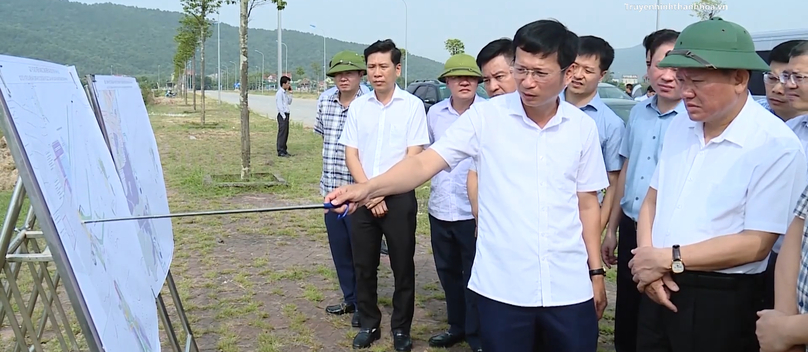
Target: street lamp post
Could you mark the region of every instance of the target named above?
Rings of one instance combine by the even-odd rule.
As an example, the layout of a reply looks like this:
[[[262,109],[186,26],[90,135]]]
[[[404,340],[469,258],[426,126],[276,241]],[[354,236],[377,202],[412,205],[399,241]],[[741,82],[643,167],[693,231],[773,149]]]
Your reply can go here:
[[[257,52],[262,55],[262,62],[261,71],[262,69],[261,76],[261,92],[263,95],[264,90],[264,86],[263,77],[265,71],[264,70],[264,55],[261,51],[257,50],[254,50]]]
[[[284,72],[289,73],[288,68],[288,47],[285,43],[281,43],[284,48]]]
[[[161,65],[158,64],[157,71],[157,88],[159,92],[160,86],[160,71]]]
[[[280,90],[280,79],[282,75],[282,57],[281,53],[282,47],[282,10],[278,9],[277,14],[277,63],[276,86],[276,90]]]
[[[660,8],[660,1],[658,0],[656,2],[656,28],[657,32],[659,30]]]
[[[323,86],[324,91],[326,88],[326,78],[327,64],[326,43],[326,39],[324,31],[322,31],[323,43]],[[312,24],[309,25],[316,30],[316,26]]]
[[[237,76],[239,80],[240,78],[240,76],[238,68],[237,63],[233,61],[230,61],[230,63],[234,64],[234,84],[233,86],[235,90],[235,84],[237,80]]]
[[[405,63],[404,74],[405,75],[404,80],[404,86],[406,87],[408,80],[408,56],[409,52],[408,45],[408,11],[407,4],[405,0],[401,0],[405,7],[405,52],[404,59]]]
[[[220,24],[221,26],[220,17],[220,12],[217,15],[217,65],[218,71],[217,69],[218,92],[218,99],[220,105],[221,103],[221,92],[222,88],[221,75],[221,57]]]

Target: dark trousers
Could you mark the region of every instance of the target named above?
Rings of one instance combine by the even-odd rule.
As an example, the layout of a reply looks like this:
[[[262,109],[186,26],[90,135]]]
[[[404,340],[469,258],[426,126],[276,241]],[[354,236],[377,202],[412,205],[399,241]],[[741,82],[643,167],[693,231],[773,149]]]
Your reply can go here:
[[[467,342],[473,350],[480,347],[479,334],[479,321],[476,303],[476,294],[467,288],[470,277],[476,249],[476,240],[475,235],[476,223],[474,219],[459,221],[446,221],[440,220],[430,215],[431,240],[436,270],[444,292],[450,334],[465,335]]]
[[[532,352],[536,351],[567,352],[596,352],[599,332],[596,311],[593,299],[577,304],[554,307],[520,307],[506,304],[478,295],[477,302],[479,312],[482,349],[486,352]]]
[[[286,113],[284,114],[278,113],[277,118],[278,123],[277,144],[277,151],[279,155],[287,153],[287,143],[289,132],[289,121],[290,113]]]
[[[708,272],[686,272],[673,276],[679,287],[679,292],[671,292],[671,300],[679,312],[675,313],[644,296],[640,306],[637,340],[637,350],[644,352],[759,352],[759,347],[756,337],[756,313],[761,307],[763,274],[727,274]]]
[[[374,217],[369,209],[362,207],[356,210],[351,218],[353,259],[357,282],[357,298],[359,315],[362,328],[376,328],[380,326],[382,316],[378,306],[377,285],[377,272],[380,261],[380,251],[382,235],[387,239],[390,263],[394,276],[395,287],[393,297],[393,311],[391,319],[391,329],[400,329],[410,332],[414,312],[415,286],[415,272],[414,263],[417,202],[414,190],[398,195],[387,196],[384,200],[389,212],[381,218]]]
[[[325,224],[327,231],[330,248],[336,271],[344,302],[348,304],[356,305],[356,279],[354,270],[351,240],[351,234],[349,221],[351,216],[347,216],[341,219],[337,217],[341,214],[330,212],[325,214]]]
[[[616,352],[637,352],[636,344],[637,338],[638,311],[642,295],[637,289],[637,285],[634,281],[628,263],[633,257],[631,250],[637,247],[636,230],[636,222],[623,213],[619,225],[619,232],[617,254],[618,261],[616,286],[617,290],[615,308],[614,341]]]
[[[775,301],[774,296],[774,285],[775,269],[778,253],[771,252],[768,260],[766,272],[765,270],[764,275],[764,282],[763,309],[773,309]]]

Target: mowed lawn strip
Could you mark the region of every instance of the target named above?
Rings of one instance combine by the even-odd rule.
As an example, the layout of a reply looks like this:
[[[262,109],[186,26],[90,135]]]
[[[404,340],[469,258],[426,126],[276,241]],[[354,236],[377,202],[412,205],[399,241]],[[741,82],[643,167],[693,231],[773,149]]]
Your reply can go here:
[[[202,351],[261,351],[349,351],[356,329],[350,328],[350,316],[328,316],[323,308],[342,299],[328,245],[322,210],[304,210],[254,214],[178,218],[173,220],[176,248],[171,268],[198,344]],[[293,122],[288,143],[291,158],[277,158],[275,149],[276,121],[256,113],[251,114],[251,165],[253,173],[276,173],[286,180],[287,186],[256,188],[224,188],[205,185],[205,175],[240,174],[241,165],[239,109],[235,106],[208,99],[205,127],[199,125],[199,106],[196,111],[180,99],[159,98],[149,111],[159,148],[172,212],[237,209],[322,203],[319,187],[321,164],[322,138],[310,129]],[[416,189],[419,205],[416,256],[416,309],[412,332],[416,351],[446,351],[428,348],[426,341],[431,335],[447,328],[443,293],[435,271],[430,242],[427,209],[428,183]],[[386,257],[382,257],[379,273],[379,300],[384,316],[382,323],[383,338],[369,351],[388,351],[393,349],[389,331],[389,317],[392,310],[393,277]],[[601,323],[602,351],[611,351],[614,293],[610,282],[610,307]],[[168,291],[165,287],[163,293],[182,343],[184,338]],[[0,192],[0,201],[6,206],[9,192]],[[469,348],[462,343],[448,351],[465,351]],[[170,348],[161,332],[164,348]],[[608,277],[613,283],[614,273],[611,269]],[[11,342],[4,338],[4,346]]]

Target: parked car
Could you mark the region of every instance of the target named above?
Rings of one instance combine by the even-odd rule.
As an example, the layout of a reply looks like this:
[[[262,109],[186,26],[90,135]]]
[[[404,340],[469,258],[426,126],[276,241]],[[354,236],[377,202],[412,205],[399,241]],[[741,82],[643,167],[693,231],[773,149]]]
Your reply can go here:
[[[601,97],[601,100],[621,118],[625,122],[623,123],[627,123],[631,110],[638,102],[633,100],[610,98],[605,98]]]
[[[406,89],[407,91],[416,96],[424,102],[425,110],[428,111],[431,106],[445,99],[449,98],[451,94],[446,84],[436,80],[419,80],[411,83]],[[477,95],[487,99],[488,97],[482,85],[479,85],[477,89]]]
[[[597,88],[599,94],[602,99],[622,99],[634,101],[632,100],[634,99],[618,87],[608,83],[600,82]]]

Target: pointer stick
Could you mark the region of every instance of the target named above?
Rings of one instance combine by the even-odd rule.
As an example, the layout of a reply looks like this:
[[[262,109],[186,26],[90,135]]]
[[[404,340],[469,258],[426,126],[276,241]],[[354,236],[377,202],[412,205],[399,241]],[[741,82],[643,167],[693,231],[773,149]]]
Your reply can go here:
[[[219,215],[250,213],[257,213],[281,211],[318,209],[332,209],[336,207],[328,202],[323,204],[320,204],[293,206],[277,207],[264,208],[244,209],[209,211],[204,211],[180,213],[157,215],[134,216],[103,219],[95,219],[83,221],[83,223],[95,223],[119,221],[132,220],[138,220],[183,217],[196,216]],[[347,207],[346,211],[337,217],[342,218],[347,214]]]

